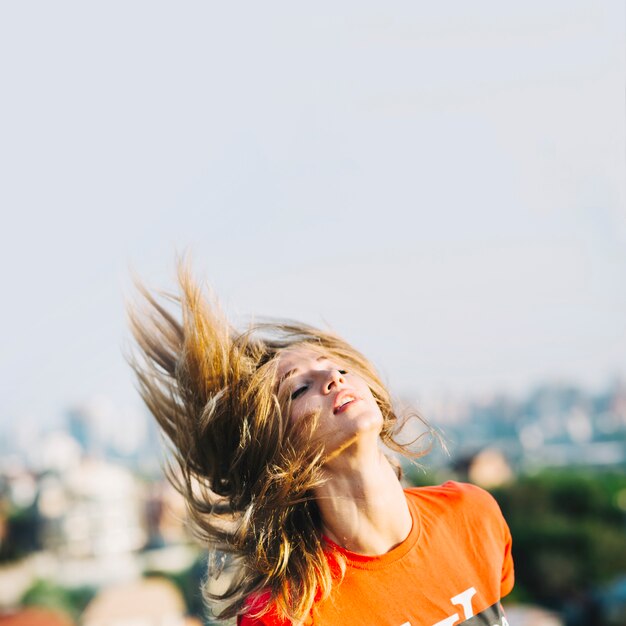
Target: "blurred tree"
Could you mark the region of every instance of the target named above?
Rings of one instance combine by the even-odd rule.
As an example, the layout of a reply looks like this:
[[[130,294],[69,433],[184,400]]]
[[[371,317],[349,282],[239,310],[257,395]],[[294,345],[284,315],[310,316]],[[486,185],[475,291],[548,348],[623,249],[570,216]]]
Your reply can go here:
[[[620,494],[626,493],[626,475],[616,472],[596,472],[570,469],[564,470],[550,470],[531,476],[521,476],[515,483],[493,490],[511,529],[516,575],[516,585],[513,598],[525,598],[563,611],[568,615],[574,615],[568,623],[585,623],[585,614],[594,610],[594,600],[598,590],[626,573],[626,513],[620,505]]]
[[[49,608],[58,610],[71,616],[77,620],[84,609],[95,594],[95,589],[88,587],[84,587],[69,589],[60,586],[53,582],[46,580],[38,580],[28,589],[22,598],[20,604],[23,606],[32,606]]]

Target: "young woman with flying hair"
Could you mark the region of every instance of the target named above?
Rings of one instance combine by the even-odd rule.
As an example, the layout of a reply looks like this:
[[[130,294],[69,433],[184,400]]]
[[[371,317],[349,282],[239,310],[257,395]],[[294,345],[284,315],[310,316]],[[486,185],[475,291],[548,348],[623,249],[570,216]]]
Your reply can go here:
[[[412,458],[420,456],[396,440],[400,422],[389,394],[370,362],[337,335],[298,323],[255,324],[241,333],[232,327],[213,298],[206,298],[182,264],[179,270],[180,295],[166,297],[180,307],[180,320],[157,298],[140,286],[145,305],[130,309],[130,325],[140,351],[131,359],[145,402],[172,444],[177,468],[169,477],[185,498],[194,530],[213,556],[228,554],[238,566],[230,568],[229,584],[217,594],[209,580],[205,586],[207,601],[218,601],[219,618],[236,618],[241,626],[287,624],[404,626],[507,625],[499,600],[513,588],[510,533],[493,498],[479,487],[451,482],[439,486],[403,489],[396,470],[384,452],[384,447]]]

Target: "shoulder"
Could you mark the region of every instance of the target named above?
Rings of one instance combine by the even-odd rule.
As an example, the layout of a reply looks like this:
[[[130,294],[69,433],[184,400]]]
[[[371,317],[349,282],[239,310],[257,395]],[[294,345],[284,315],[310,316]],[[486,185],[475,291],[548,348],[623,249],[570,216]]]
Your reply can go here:
[[[479,562],[494,563],[499,570],[500,582],[500,597],[507,595],[512,589],[514,582],[514,570],[511,552],[512,542],[510,530],[494,497],[484,489],[472,484],[450,481],[442,485],[404,490],[408,500],[419,512],[421,519],[427,517],[441,527],[453,530],[455,539],[464,538],[466,547],[480,558]]]
[[[410,496],[431,498],[454,499],[479,498],[493,498],[490,494],[482,488],[470,483],[459,482],[450,480],[440,485],[407,488],[404,491]]]
[[[441,522],[446,519],[449,525],[456,528],[463,527],[468,535],[478,535],[484,538],[491,537],[495,543],[503,542],[508,545],[511,541],[510,531],[497,502],[493,496],[484,489],[473,484],[450,481],[437,486],[409,489],[405,490],[408,501],[419,511],[420,517],[426,515]]]
[[[498,504],[491,494],[482,488],[472,484],[453,481],[449,481],[441,485],[405,489],[408,498],[415,501],[418,505],[450,508],[460,511],[473,511],[485,513],[490,512],[502,517]]]

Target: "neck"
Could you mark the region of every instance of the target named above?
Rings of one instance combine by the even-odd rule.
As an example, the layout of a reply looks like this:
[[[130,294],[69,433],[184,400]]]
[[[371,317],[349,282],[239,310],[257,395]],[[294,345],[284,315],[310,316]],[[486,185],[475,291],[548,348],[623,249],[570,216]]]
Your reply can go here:
[[[321,514],[324,534],[337,544],[353,552],[370,555],[384,554],[403,541],[410,533],[412,522],[405,495],[393,468],[380,450],[376,449],[366,461],[343,456],[325,467],[327,481],[314,492]]]

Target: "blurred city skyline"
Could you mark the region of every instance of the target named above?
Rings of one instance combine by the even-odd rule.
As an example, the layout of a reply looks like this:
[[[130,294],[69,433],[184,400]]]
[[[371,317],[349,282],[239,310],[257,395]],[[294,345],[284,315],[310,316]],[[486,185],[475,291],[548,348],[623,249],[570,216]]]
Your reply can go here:
[[[143,410],[122,353],[129,350],[123,299],[132,296],[131,271],[156,288],[173,288],[175,254],[190,250],[197,274],[206,277],[234,319],[242,324],[250,315],[293,318],[335,329],[373,360],[396,393],[425,401],[442,394],[526,393],[537,385],[559,381],[599,390],[626,373],[626,174],[625,77],[626,8],[621,1],[501,4],[495,2],[403,3],[392,12],[374,3],[305,6],[277,3],[240,7],[193,2],[184,9],[158,3],[87,5],[68,3],[0,6],[0,72],[5,94],[0,105],[0,203],[4,217],[0,263],[4,292],[0,346],[0,428],[10,423],[52,424],[70,408],[103,398],[126,416]]]

